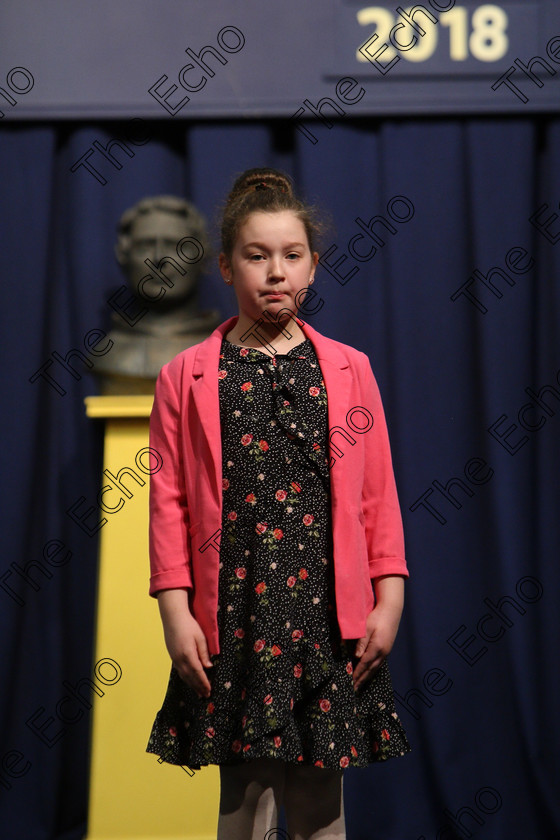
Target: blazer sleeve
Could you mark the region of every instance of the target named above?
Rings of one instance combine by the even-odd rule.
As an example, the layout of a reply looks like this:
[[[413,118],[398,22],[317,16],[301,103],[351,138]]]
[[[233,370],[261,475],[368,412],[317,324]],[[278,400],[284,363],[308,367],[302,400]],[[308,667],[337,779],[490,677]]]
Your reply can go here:
[[[362,503],[370,573],[371,578],[387,575],[396,575],[409,576],[405,557],[403,525],[393,469],[388,432],[380,393],[368,357],[361,353],[363,362],[361,382],[364,405],[373,415],[373,425],[364,435],[365,459]]]
[[[150,419],[150,446],[158,452],[162,461],[162,467],[150,476],[149,511],[150,595],[154,596],[157,591],[164,589],[193,587],[188,530],[189,518],[184,476],[184,466],[182,452],[182,423],[180,393],[180,386],[182,367],[170,369],[170,365],[165,365],[160,372],[156,384],[154,401]]]

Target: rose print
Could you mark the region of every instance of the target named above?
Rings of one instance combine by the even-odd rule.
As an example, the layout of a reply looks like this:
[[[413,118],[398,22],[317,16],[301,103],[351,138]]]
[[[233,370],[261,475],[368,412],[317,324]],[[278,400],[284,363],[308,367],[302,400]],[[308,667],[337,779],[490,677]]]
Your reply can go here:
[[[249,445],[253,439],[253,435],[246,433],[248,434],[244,434],[241,438],[241,443],[244,447],[245,446]]]
[[[280,747],[282,742],[282,740],[280,736],[274,736],[273,742],[275,747]]]
[[[253,505],[255,505],[257,500],[255,494],[251,492],[246,496],[245,501]]]
[[[261,580],[255,587],[255,591],[259,597],[259,602],[261,606],[266,609],[268,606],[268,599],[264,593],[266,592],[267,586],[264,580]]]
[[[218,372],[218,378],[219,380],[223,380],[227,375],[227,371],[222,369],[221,368]]]
[[[320,707],[323,712],[327,712],[331,709],[331,704],[329,700],[327,699],[322,699],[318,702]]]
[[[267,694],[264,699],[263,702],[264,704],[269,705],[273,702],[273,698],[272,695],[268,694]]]
[[[349,764],[349,757],[347,756],[342,756],[340,760],[340,766],[343,768],[347,767]]]
[[[297,678],[301,677],[303,669],[302,668],[301,664],[296,664],[294,667],[294,676]]]
[[[239,567],[234,570],[235,574],[228,579],[230,583],[228,588],[230,593],[240,592],[241,588],[241,584],[240,581],[245,580],[247,573],[246,567]],[[233,606],[229,603],[227,606],[227,612],[233,612]]]
[[[318,528],[318,524],[315,520],[315,517],[311,514],[305,514],[302,519],[303,524],[307,527],[310,528],[310,532],[312,536],[318,538],[320,535]],[[315,523],[313,528],[309,527]]]
[[[225,536],[228,542],[232,544],[236,542],[236,521],[238,517],[237,513],[234,509],[227,514],[227,520],[225,531]],[[222,539],[223,542],[223,536]]]
[[[260,441],[254,441],[253,445],[250,447],[249,452],[256,459],[254,460],[258,462],[262,460],[266,457],[265,454],[269,451],[270,447],[268,442],[263,439],[258,440]],[[253,440],[253,436],[251,434],[251,441]]]
[[[279,528],[275,528],[269,529],[267,534],[266,532],[268,528],[268,523],[258,523],[256,527],[257,533],[264,535],[262,539],[263,545],[267,547],[269,551],[274,551],[278,549],[278,541],[282,539],[284,532]]]
[[[301,569],[299,573],[297,578],[292,575],[288,577],[286,582],[288,587],[291,591],[291,595],[295,598],[297,598],[303,586],[303,582],[307,577],[307,572],[305,569]]]
[[[245,635],[245,630],[244,632],[243,628],[239,628],[235,630],[234,635],[236,637],[240,639],[243,639]]]
[[[229,479],[225,478],[222,481],[222,486],[223,490],[225,490],[229,489],[230,485]]]
[[[292,631],[292,641],[296,641],[303,637],[303,631],[299,629],[297,629]]]
[[[254,651],[258,653],[259,652],[264,648],[265,644],[265,640],[263,639],[258,639],[254,644]]]
[[[316,403],[320,406],[327,406],[327,395],[324,382],[321,378],[321,387],[317,388],[309,389],[310,395],[314,397],[319,397]],[[315,393],[312,393],[312,389]]]
[[[294,504],[299,504],[300,501],[298,497],[297,493],[301,492],[301,486],[295,482],[291,482],[289,488],[289,492],[283,489],[278,489],[275,494],[275,499],[280,502],[287,502],[285,509],[287,513],[291,512]]]

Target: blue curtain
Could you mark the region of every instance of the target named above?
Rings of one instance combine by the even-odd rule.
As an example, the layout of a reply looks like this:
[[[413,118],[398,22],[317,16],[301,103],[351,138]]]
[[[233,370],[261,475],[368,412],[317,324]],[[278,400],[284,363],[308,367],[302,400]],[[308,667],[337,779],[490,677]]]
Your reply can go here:
[[[345,774],[348,835],[352,840],[486,837],[491,840],[521,837],[548,840],[560,833],[558,753],[559,623],[555,598],[560,586],[558,492],[560,437],[559,257],[560,119],[545,117],[393,120],[361,119],[312,126],[316,144],[287,121],[169,122],[144,123],[146,142],[108,147],[110,139],[124,139],[128,124],[8,124],[0,135],[0,180],[4,197],[2,232],[2,457],[7,487],[1,508],[4,551],[0,579],[2,630],[1,691],[0,822],[5,840],[77,840],[86,829],[89,716],[65,726],[54,714],[64,686],[91,676],[98,534],[87,535],[65,512],[78,498],[95,499],[101,465],[101,429],[85,417],[83,397],[99,392],[94,371],[78,355],[70,356],[77,378],[59,361],[73,349],[86,354],[83,338],[93,329],[109,330],[111,310],[107,300],[123,281],[113,255],[116,223],[123,211],[144,196],[168,193],[190,198],[211,221],[235,174],[250,166],[272,165],[290,172],[306,198],[331,217],[314,290],[323,298],[319,312],[305,316],[319,331],[368,353],[384,400],[403,515],[410,573],[404,615],[391,662],[398,709],[414,749],[408,756]],[[236,313],[234,293],[224,285],[213,261],[200,290],[201,307],[217,307],[225,318]]]

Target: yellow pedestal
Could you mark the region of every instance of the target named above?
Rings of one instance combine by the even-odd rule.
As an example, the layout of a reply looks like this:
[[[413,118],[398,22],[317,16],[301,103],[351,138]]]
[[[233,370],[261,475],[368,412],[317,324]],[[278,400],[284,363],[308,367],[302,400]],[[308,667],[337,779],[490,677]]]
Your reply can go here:
[[[110,658],[120,665],[122,676],[114,685],[100,685],[104,696],[93,695],[93,721],[89,813],[87,840],[141,840],[145,838],[207,840],[215,838],[218,815],[219,771],[216,766],[204,767],[192,776],[179,767],[158,762],[157,756],[145,752],[152,723],[162,703],[170,669],[170,660],[166,650],[156,601],[148,596],[148,475],[139,470],[135,462],[137,453],[148,445],[148,419],[153,399],[149,396],[101,397],[86,398],[88,416],[106,419],[104,467],[116,475],[122,467],[130,467],[146,483],[142,487],[129,476],[123,476],[122,482],[133,494],[116,513],[103,513],[107,520],[100,533],[100,563],[95,651],[95,661]],[[106,494],[106,505],[116,507],[120,493],[116,490]],[[114,677],[115,669],[104,665],[102,675],[108,682]],[[151,467],[148,458],[142,458],[146,467]]]

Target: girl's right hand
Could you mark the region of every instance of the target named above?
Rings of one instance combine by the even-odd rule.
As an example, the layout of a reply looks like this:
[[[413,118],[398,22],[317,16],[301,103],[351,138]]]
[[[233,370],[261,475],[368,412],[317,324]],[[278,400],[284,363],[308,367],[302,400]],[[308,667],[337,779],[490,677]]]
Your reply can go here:
[[[201,697],[210,697],[211,684],[203,668],[212,667],[205,636],[199,624],[190,612],[188,605],[188,595],[186,590],[164,590],[157,594],[163,624],[166,646],[174,666],[180,677],[184,681]]]

